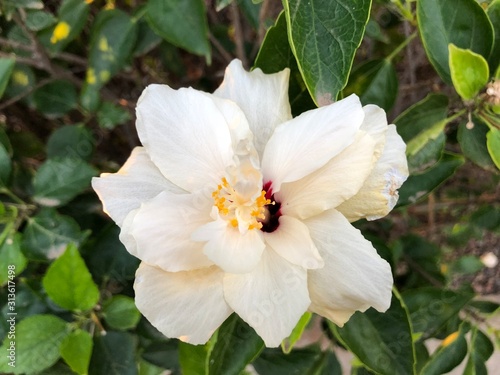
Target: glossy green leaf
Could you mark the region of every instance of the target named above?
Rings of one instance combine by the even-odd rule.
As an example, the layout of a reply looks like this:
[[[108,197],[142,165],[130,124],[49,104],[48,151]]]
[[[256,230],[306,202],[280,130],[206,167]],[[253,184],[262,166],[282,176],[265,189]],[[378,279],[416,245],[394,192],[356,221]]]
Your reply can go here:
[[[110,130],[114,128],[119,125],[123,124],[128,121],[132,118],[129,112],[123,107],[117,106],[110,102],[107,101],[102,103],[97,113],[97,118],[99,125],[101,128]]]
[[[438,375],[448,373],[461,363],[467,354],[467,343],[464,336],[466,332],[465,325],[463,324],[458,332],[454,332],[444,340],[439,348],[430,356],[429,360],[421,370],[420,375]]]
[[[499,68],[500,60],[500,0],[493,0],[488,7],[486,11],[489,18],[493,26],[494,30],[494,43],[492,51],[489,60],[488,60],[491,73],[496,71],[495,70]]]
[[[290,353],[293,348],[298,341],[302,336],[303,333],[306,328],[312,317],[312,312],[305,312],[302,316],[290,335],[290,336],[284,339],[281,345],[283,352],[287,354]]]
[[[341,365],[338,359],[333,351],[325,351],[319,361],[317,361],[315,365],[314,370],[309,373],[312,375],[339,375],[343,374]]]
[[[94,148],[94,140],[91,132],[82,124],[77,125],[66,125],[58,129],[51,134],[47,143],[47,154],[48,158],[70,158],[81,159],[89,161],[92,155]]]
[[[70,244],[63,255],[62,255],[50,265],[43,279],[43,285],[49,297],[58,305],[68,310],[77,311],[85,311],[95,306],[99,299],[99,292],[85,263],[75,245]]]
[[[457,168],[464,164],[464,160],[463,157],[448,153],[443,153],[442,157],[435,165],[428,169],[424,173],[411,175],[399,190],[399,196],[398,205],[401,206],[411,204],[416,202],[424,197],[439,186],[450,177],[454,174]]]
[[[0,240],[0,264],[4,265],[0,269],[0,285],[4,285],[8,283],[8,281],[14,281],[14,277],[18,277],[26,267],[27,261],[21,250],[21,233],[16,233],[9,236],[2,242]]]
[[[162,42],[162,38],[154,32],[145,18],[141,18],[138,22],[137,41],[133,51],[133,56],[136,57],[144,55],[151,51],[156,47]],[[143,8],[139,8],[137,12],[141,12]]]
[[[131,56],[136,39],[137,31],[137,27],[136,20],[131,18],[127,13],[117,9],[113,9],[100,12],[93,26],[91,33],[91,37],[88,66],[85,83],[82,90],[81,97],[81,103],[83,107],[91,111],[96,111],[99,104],[99,90],[103,86],[125,65]]]
[[[495,128],[491,128],[489,132],[487,134],[487,148],[492,160],[498,169],[500,169],[500,129]]]
[[[13,58],[2,58],[4,57],[0,58],[0,99],[1,99],[6,88],[14,68],[15,63],[15,59]]]
[[[69,158],[58,158],[56,159],[49,159],[42,164],[35,175],[33,183],[34,191],[34,200],[41,205],[51,207],[63,205],[68,202],[86,189],[90,187],[91,178],[97,175],[97,170],[93,167],[81,159]]]
[[[305,348],[297,349],[288,354],[284,354],[281,349],[265,349],[259,357],[254,361],[253,366],[259,375],[299,375],[308,374],[310,370],[314,369],[315,366],[321,359],[322,354],[318,347],[309,347]]]
[[[316,107],[310,96],[299,70],[294,56],[290,48],[287,31],[286,17],[284,12],[281,12],[274,26],[270,27],[267,32],[255,61],[255,67],[261,68],[267,74],[279,72],[286,68],[290,68],[289,93],[289,98],[292,109],[292,114],[296,116],[305,111]]]
[[[315,102],[320,106],[331,103],[337,99],[338,94],[346,85],[356,51],[361,42],[369,16],[371,4],[371,0],[334,0],[326,2],[319,0],[288,0],[283,2],[286,14],[290,44],[307,87]]]
[[[35,315],[24,319],[16,324],[14,347],[15,347],[14,356],[10,358],[11,343],[12,339],[6,338],[0,348],[2,354],[0,357],[0,372],[4,373],[25,374],[39,373],[53,365],[60,358],[60,347],[62,342],[69,332],[68,325],[64,320],[52,315]],[[14,359],[14,367],[8,364]],[[12,316],[8,316],[7,319],[12,318]]]
[[[449,52],[449,64],[451,77],[453,85],[458,94],[465,100],[473,99],[486,85],[489,79],[489,70],[487,61],[484,57],[467,49],[463,49],[458,47],[453,44],[449,44],[448,48]]]
[[[372,308],[363,313],[357,311],[341,329],[330,322],[330,327],[334,333],[367,368],[377,373],[386,374],[386,373],[415,374],[414,368],[415,356],[412,339],[412,332],[409,320],[409,315],[400,294],[394,291],[390,308],[384,313],[380,313]]]
[[[442,79],[448,84],[452,83],[449,66],[448,44],[452,43],[461,48],[468,48],[487,59],[490,55],[493,44],[493,27],[481,6],[474,0],[418,0],[417,5],[417,11],[418,27],[428,58]]]
[[[494,347],[490,339],[477,327],[473,327],[471,334],[469,350],[469,357],[465,368],[463,374],[466,375],[487,375],[488,371],[485,362],[490,358],[494,351]]]
[[[11,158],[7,150],[3,144],[0,144],[0,187],[3,186],[7,186],[8,184],[12,169],[12,163]]]
[[[26,26],[29,30],[34,31],[39,31],[48,27],[56,23],[57,21],[55,17],[51,13],[41,10],[35,10],[31,11],[26,11]]]
[[[471,299],[474,295],[467,293],[460,293],[449,290],[432,287],[426,287],[406,291],[401,294],[410,313],[414,333],[423,333],[421,340],[424,340],[435,335],[441,329],[445,326],[450,319],[457,316],[459,312]]]
[[[158,342],[154,342],[146,347],[142,353],[142,358],[148,362],[153,364],[164,369],[167,369],[175,371],[179,369],[178,346],[178,340],[170,340],[168,341]]]
[[[141,315],[135,304],[134,299],[123,295],[116,295],[104,304],[103,309],[104,318],[107,324],[112,328],[119,330],[126,330],[135,327],[140,319]]]
[[[219,335],[216,332],[206,344],[202,345],[193,345],[183,342],[179,342],[179,361],[182,374],[187,374],[208,375],[210,372],[209,368],[210,364],[211,353]]]
[[[5,95],[9,97],[14,97],[23,93],[33,90],[33,88],[36,83],[36,78],[33,69],[25,65],[16,64],[14,68],[11,76],[10,81],[5,91]],[[25,96],[21,101],[29,105],[30,106],[34,106],[33,94],[28,94],[30,95]]]
[[[149,0],[147,3],[147,19],[150,25],[155,32],[167,41],[190,52],[204,56],[210,62],[210,45],[208,41],[208,28],[205,9],[205,3],[201,0]]]
[[[211,353],[209,369],[209,375],[216,375],[221,374],[230,375],[239,375],[245,366],[254,360],[264,347],[263,341],[248,324],[243,321],[237,314],[233,314],[227,319],[219,329],[217,341]]]
[[[96,375],[137,375],[138,371],[135,361],[135,352],[137,344],[136,337],[124,332],[119,332],[109,331],[104,335],[98,336],[94,341],[94,345],[89,370],[89,374]]]
[[[62,116],[77,106],[77,92],[75,86],[70,82],[63,80],[57,80],[49,83],[36,90],[34,93],[34,102],[38,111],[44,114],[48,118],[57,118]]]
[[[371,104],[375,104],[388,111],[392,108],[396,99],[398,91],[398,81],[395,69],[390,60],[373,60],[365,63],[354,69],[349,78],[349,81],[344,91],[344,97],[353,93],[358,94],[363,105]]]
[[[80,329],[77,329],[69,334],[62,342],[60,351],[63,359],[70,367],[73,371],[80,375],[84,375],[88,374],[88,369],[91,357],[93,344],[92,337],[89,333]]]
[[[496,171],[496,167],[491,158],[486,145],[487,138],[487,134],[489,130],[488,126],[484,124],[480,119],[472,118],[472,124],[470,124],[463,122],[459,125],[457,136],[463,155],[473,162],[484,169],[491,171]]]

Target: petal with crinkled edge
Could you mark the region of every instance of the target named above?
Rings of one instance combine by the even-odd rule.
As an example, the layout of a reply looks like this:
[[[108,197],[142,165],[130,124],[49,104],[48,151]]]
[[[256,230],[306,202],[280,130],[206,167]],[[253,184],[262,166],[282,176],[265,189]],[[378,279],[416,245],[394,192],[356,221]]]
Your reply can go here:
[[[374,220],[385,216],[393,209],[396,204],[399,197],[398,190],[409,176],[408,167],[405,152],[406,146],[401,137],[397,134],[395,125],[389,125],[386,135],[386,140],[384,149],[382,155],[375,165],[373,170],[358,193],[354,196],[336,208],[340,212],[352,222],[362,218],[369,220]]]
[[[258,68],[248,73],[243,67],[241,61],[237,60],[233,60],[226,69],[224,79],[221,85],[213,94],[217,96],[234,101],[244,112],[254,136],[254,144],[261,157],[265,146],[276,126],[292,118],[288,95],[289,68],[278,73],[270,74],[265,74]]]
[[[199,227],[211,220],[210,216],[211,202],[202,196],[191,194],[178,195],[167,192],[162,192],[156,197],[141,206],[130,225],[130,232],[136,242],[136,256],[149,264],[157,266],[166,271],[173,272],[191,270],[209,266],[213,264],[203,253],[203,244],[191,240],[191,234]]]
[[[223,281],[225,298],[227,302],[236,313],[251,326],[264,341],[267,347],[276,347],[280,345],[281,341],[289,335],[304,312],[308,309],[310,302],[307,287],[307,279],[306,270],[290,263],[270,249],[266,247],[259,264],[252,272],[244,274],[225,274]]]
[[[282,183],[296,181],[319,169],[353,142],[364,118],[364,114],[358,96],[352,95],[344,99],[330,105],[305,112],[299,116],[277,127],[266,146],[262,160],[262,172],[265,182],[271,181],[273,191],[278,192]]]
[[[189,192],[193,192],[211,184],[216,186],[227,167],[233,164],[234,153],[230,130],[231,127],[243,127],[248,128],[248,123],[243,113],[236,104],[228,100],[217,99],[217,104],[211,95],[189,88],[174,90],[165,85],[150,85],[145,89],[138,102],[137,109],[137,120],[136,124],[139,136],[151,159],[166,178]]]
[[[310,310],[329,319],[341,327],[355,311],[364,311],[372,306],[382,313],[389,308],[391,300],[393,280],[390,265],[378,255],[372,244],[363,237],[360,231],[352,226],[342,214],[335,210],[330,210],[307,220],[305,222],[318,249],[325,262],[325,268],[308,271],[308,285],[311,301]]]
[[[98,177],[92,178],[92,186],[98,195],[103,204],[104,210],[120,227],[128,213],[137,208],[143,203],[154,197],[165,190],[180,194],[186,192],[166,179],[152,162],[144,147],[135,147],[125,164],[115,173],[103,173]]]
[[[223,287],[222,283],[223,273],[218,267],[212,267],[193,271],[177,272],[166,272],[161,269],[142,262],[137,271],[134,287],[136,304],[139,310],[148,320],[154,326],[168,338],[178,338],[183,341],[196,345],[206,343],[214,332],[232,312],[231,308],[226,303],[223,296]]]

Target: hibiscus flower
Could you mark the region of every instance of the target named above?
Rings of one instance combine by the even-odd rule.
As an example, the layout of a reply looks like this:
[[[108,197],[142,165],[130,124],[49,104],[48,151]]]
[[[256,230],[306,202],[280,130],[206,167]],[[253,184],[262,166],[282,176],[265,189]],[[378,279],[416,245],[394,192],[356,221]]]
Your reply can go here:
[[[137,103],[137,130],[143,147],[136,147],[123,167],[115,174],[105,173],[91,183],[102,201],[105,211],[121,228],[120,238],[130,253],[142,260],[137,272],[134,288],[137,307],[150,322],[167,337],[174,337],[193,344],[204,344],[231,313],[235,312],[255,330],[269,347],[276,347],[289,335],[303,313],[310,310],[342,326],[354,312],[372,307],[382,312],[389,308],[393,281],[390,266],[350,222],[363,218],[371,220],[385,216],[395,206],[398,196],[397,190],[408,176],[405,146],[394,125],[388,125],[384,111],[375,105],[362,106],[355,95],[292,118],[288,96],[289,70],[265,75],[259,68],[247,73],[236,59],[227,67],[222,85],[211,95],[191,88],[173,89],[165,85],[149,85]]]

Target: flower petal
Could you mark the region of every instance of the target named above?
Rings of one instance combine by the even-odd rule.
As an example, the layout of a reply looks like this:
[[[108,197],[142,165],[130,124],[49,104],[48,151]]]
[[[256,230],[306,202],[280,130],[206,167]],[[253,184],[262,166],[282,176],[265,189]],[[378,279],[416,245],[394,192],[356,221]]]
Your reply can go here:
[[[203,197],[192,194],[174,194],[167,192],[162,192],[155,198],[142,205],[136,214],[130,227],[131,233],[137,242],[136,256],[145,262],[171,272],[183,271],[206,267],[213,264],[203,253],[203,244],[191,240],[191,234],[200,226],[205,224],[210,218],[211,203]]]
[[[103,173],[98,177],[92,178],[92,186],[98,195],[103,204],[104,210],[120,227],[128,213],[134,209],[139,207],[141,203],[145,202],[154,197],[165,190],[180,194],[186,192],[166,179],[152,162],[144,147],[135,147],[125,164],[115,173]]]
[[[137,243],[135,239],[132,234],[132,225],[136,215],[140,208],[138,208],[131,211],[125,218],[122,224],[120,233],[119,238],[122,243],[130,254],[138,258],[137,247]]]
[[[265,249],[259,264],[252,272],[244,274],[225,274],[223,282],[224,288],[224,295],[227,302],[243,320],[253,327],[268,347],[277,347],[291,332],[304,312],[308,309],[310,302],[307,287],[306,271],[301,267],[296,266],[288,262],[269,248]]]
[[[226,69],[224,79],[221,85],[213,94],[217,96],[234,101],[244,112],[249,124],[251,130],[255,136],[254,140],[254,144],[260,156],[262,156],[265,146],[276,126],[292,118],[288,95],[288,85],[290,70],[286,69],[278,73],[272,74],[264,74],[261,69],[257,68],[250,72],[245,71],[240,60],[233,60]]]
[[[150,322],[154,326],[167,337],[176,338],[195,345],[206,343],[213,333],[232,312],[230,308],[224,300],[222,283],[223,273],[219,268],[215,267],[192,271],[170,273],[142,262],[137,271],[134,287],[136,305],[141,312]]]
[[[220,180],[226,167],[232,164],[234,155],[229,127],[242,125],[248,127],[247,122],[242,112],[235,108],[235,104],[227,100],[215,103],[210,95],[190,88],[174,90],[165,85],[150,85],[144,91],[139,100],[137,107],[137,128],[140,139],[150,155],[153,162],[168,179],[184,189],[191,192],[202,188],[209,184],[216,185]],[[235,122],[229,125],[226,119],[230,119]],[[237,111],[240,116],[234,116]]]
[[[267,244],[279,255],[291,263],[306,269],[312,269],[324,267],[324,263],[319,253],[310,236],[307,226],[300,221],[290,216],[284,216],[279,217],[279,225],[277,229],[270,233],[264,233],[264,238]]]
[[[382,217],[386,215],[393,209],[397,202],[399,196],[397,190],[407,178],[409,173],[405,153],[406,145],[397,133],[395,125],[389,125],[386,135],[386,140],[384,149],[382,155],[375,165],[373,170],[358,193],[353,197],[341,204],[337,209],[351,222],[363,218],[370,220],[374,220]]]
[[[325,268],[308,271],[308,281],[309,291],[312,302],[310,310],[329,319],[338,325],[342,326],[356,310],[364,311],[372,306],[379,311],[385,312],[390,306],[393,281],[390,267],[388,263],[378,255],[372,244],[363,237],[359,230],[353,227],[342,214],[335,210],[330,210],[304,221],[310,229],[311,235],[325,262]]]
[[[376,142],[370,135],[363,131],[359,131],[354,142],[317,171],[295,182],[282,184],[280,192],[276,194],[276,199],[281,202],[281,210],[284,215],[289,215],[303,219],[316,215],[328,209],[334,208],[357,193],[370,173],[376,160],[375,153]]]
[[[282,183],[296,181],[320,168],[354,141],[357,132],[363,120],[364,114],[358,96],[352,95],[347,98],[327,106],[308,111],[276,128],[265,149],[262,160],[262,171],[264,178],[264,182],[272,181],[272,188],[274,192],[279,191]]]
[[[231,226],[224,220],[219,218],[199,228],[192,234],[192,239],[196,241],[207,241],[203,247],[204,254],[212,261],[226,272],[233,273],[245,273],[249,272],[255,268],[259,262],[265,245],[262,239],[262,233],[258,230],[249,230],[242,234],[238,229]]]

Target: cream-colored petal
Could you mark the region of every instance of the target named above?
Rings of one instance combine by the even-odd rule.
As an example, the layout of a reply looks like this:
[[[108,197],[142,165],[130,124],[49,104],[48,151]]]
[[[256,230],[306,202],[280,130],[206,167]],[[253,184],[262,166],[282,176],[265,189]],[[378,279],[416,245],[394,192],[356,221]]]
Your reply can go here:
[[[252,326],[268,347],[277,347],[284,338],[288,337],[302,315],[308,309],[310,302],[307,287],[306,271],[301,267],[293,265],[277,254],[271,248],[266,248],[259,264],[252,272],[245,274],[225,274],[223,281],[225,298],[227,302],[236,313],[251,326]]]
[[[191,194],[178,195],[167,192],[162,192],[155,198],[142,205],[134,217],[129,229],[136,242],[136,256],[147,263],[161,268],[166,271],[173,272],[191,270],[209,266],[213,264],[203,253],[203,244],[191,240],[192,233],[199,227],[211,220],[210,216],[211,202],[202,197]]]
[[[103,204],[105,212],[120,226],[129,212],[139,207],[141,203],[145,202],[154,197],[164,190],[180,194],[186,192],[165,178],[158,169],[151,161],[149,156],[143,147],[135,147],[125,164],[115,173],[104,173],[99,177],[92,178],[92,186],[98,195]]]
[[[243,111],[249,123],[251,130],[254,134],[254,144],[261,157],[265,146],[276,126],[292,118],[288,95],[288,90],[289,70],[286,69],[281,72],[272,74],[264,74],[259,68],[255,69],[251,72],[246,72],[239,60],[233,60],[226,69],[224,79],[221,85],[214,93],[214,95],[234,101]]]
[[[271,181],[273,192],[279,191],[282,183],[297,181],[322,167],[331,159],[352,143],[364,117],[364,114],[358,96],[352,95],[347,98],[327,106],[308,111],[293,119],[277,127],[265,148],[262,160],[262,172],[265,182]]]
[[[246,273],[252,271],[258,264],[265,246],[262,237],[262,231],[255,229],[246,231],[246,233],[240,233],[239,229],[233,227],[226,221],[220,218],[197,229],[195,233],[191,236],[194,241],[206,241],[203,245],[203,251],[206,256],[218,266],[226,272],[233,273]]]
[[[134,287],[135,293],[135,301],[138,308],[151,324],[166,336],[170,338],[178,338],[183,341],[196,345],[206,343],[214,332],[233,311],[224,300],[222,282],[223,272],[215,266],[208,268],[193,271],[177,272],[166,272],[160,268],[154,267],[142,262],[137,271]]]
[[[283,215],[279,219],[279,226],[275,231],[268,233],[264,233],[264,238],[267,244],[279,255],[291,263],[307,269],[314,269],[324,267],[324,262],[310,236],[307,226],[297,219],[290,216]]]
[[[308,271],[308,284],[310,296],[312,302],[310,310],[329,319],[341,327],[355,311],[364,311],[372,306],[382,313],[389,308],[391,300],[393,280],[390,265],[378,255],[372,244],[363,237],[360,231],[352,226],[342,214],[335,210],[330,210],[304,221],[310,230],[311,236],[325,262],[325,266],[321,269]]]
[[[336,208],[352,222],[362,218],[373,220],[380,218],[386,215],[393,209],[397,202],[399,196],[397,190],[407,178],[409,174],[405,152],[406,146],[402,139],[397,133],[395,125],[390,125],[387,130],[385,146],[382,155],[375,165],[371,173],[358,193],[354,196]]]
[[[132,234],[132,225],[136,215],[140,208],[136,208],[129,213],[125,218],[122,224],[121,229],[119,236],[120,241],[121,241],[129,253],[135,257],[139,257],[137,253],[137,243],[135,239]]]
[[[279,193],[274,196],[281,204],[282,213],[303,219],[316,215],[328,209],[334,208],[357,193],[360,189],[371,172],[377,159],[375,154],[376,142],[369,134],[363,131],[359,131],[354,142],[331,160],[324,166],[315,172],[295,182],[283,184]]]
[[[190,88],[182,88],[178,90],[174,90],[165,85],[150,85],[145,89],[138,102],[137,109],[137,120],[136,124],[139,136],[151,159],[166,178],[188,191],[193,192],[203,188],[210,184],[215,186],[223,175],[226,167],[233,164],[234,153],[229,128],[235,126],[248,126],[243,113],[237,108],[236,104],[228,100],[218,100],[216,104],[210,95]],[[228,118],[233,122],[229,125]]]

